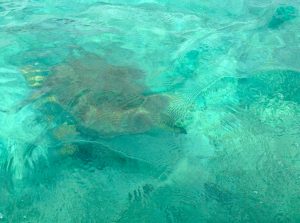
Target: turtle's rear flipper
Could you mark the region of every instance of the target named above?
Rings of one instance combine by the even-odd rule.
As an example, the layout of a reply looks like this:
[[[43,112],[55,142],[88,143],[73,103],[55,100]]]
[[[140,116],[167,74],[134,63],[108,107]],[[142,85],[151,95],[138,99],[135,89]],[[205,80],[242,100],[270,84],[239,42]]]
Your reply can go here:
[[[23,100],[19,103],[12,109],[9,111],[7,112],[16,113],[18,112],[29,105],[34,103],[44,97],[48,96],[49,89],[47,88],[43,89],[41,89],[33,91],[27,98]]]

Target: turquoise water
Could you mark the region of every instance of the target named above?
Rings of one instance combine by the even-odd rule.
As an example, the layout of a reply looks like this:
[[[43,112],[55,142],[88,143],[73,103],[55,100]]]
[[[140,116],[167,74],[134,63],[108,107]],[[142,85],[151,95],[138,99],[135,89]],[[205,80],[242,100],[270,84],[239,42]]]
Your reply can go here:
[[[71,1],[41,0],[0,1],[0,222],[78,222],[197,223],[246,222],[277,223],[300,222],[300,13],[300,3],[296,0],[212,0],[208,1],[184,0],[127,0],[75,0]]]

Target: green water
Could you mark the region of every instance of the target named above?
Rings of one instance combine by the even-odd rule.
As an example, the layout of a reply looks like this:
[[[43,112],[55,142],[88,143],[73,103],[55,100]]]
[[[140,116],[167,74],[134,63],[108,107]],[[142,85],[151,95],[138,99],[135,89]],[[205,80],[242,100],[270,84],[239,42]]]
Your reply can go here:
[[[228,223],[279,223],[300,222],[300,28],[300,3],[296,0],[212,0],[208,1],[192,0],[84,0],[62,1],[50,0],[0,0],[0,222],[47,222],[80,223],[85,222],[152,223]]]

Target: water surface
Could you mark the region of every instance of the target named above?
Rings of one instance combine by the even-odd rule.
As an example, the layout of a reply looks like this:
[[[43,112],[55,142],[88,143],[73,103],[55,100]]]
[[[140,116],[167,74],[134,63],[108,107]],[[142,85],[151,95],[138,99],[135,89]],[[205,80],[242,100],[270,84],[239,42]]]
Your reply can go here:
[[[0,222],[132,222],[142,223],[248,222],[275,223],[300,222],[300,69],[299,2],[294,0],[187,1],[145,0],[64,1],[44,0],[0,1]]]

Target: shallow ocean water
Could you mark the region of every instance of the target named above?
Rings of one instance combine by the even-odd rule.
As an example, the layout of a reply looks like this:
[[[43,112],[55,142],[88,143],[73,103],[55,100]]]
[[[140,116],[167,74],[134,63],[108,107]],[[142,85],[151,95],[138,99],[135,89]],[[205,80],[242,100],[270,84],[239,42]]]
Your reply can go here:
[[[157,222],[161,223],[230,222],[292,223],[300,222],[300,13],[300,3],[296,0],[214,0],[206,1],[128,0],[80,1],[30,0],[0,1],[0,222]]]

